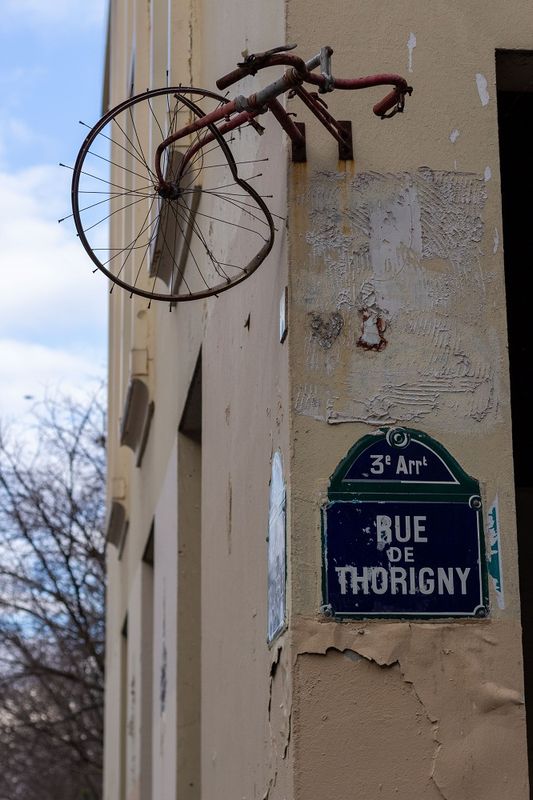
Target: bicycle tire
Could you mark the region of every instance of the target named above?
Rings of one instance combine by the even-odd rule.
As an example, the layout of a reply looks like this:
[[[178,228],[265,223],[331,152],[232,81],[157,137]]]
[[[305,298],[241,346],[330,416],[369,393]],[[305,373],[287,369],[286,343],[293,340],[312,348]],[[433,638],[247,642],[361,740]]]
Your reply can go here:
[[[240,161],[230,145],[236,139],[230,134],[222,135],[213,123],[181,142],[176,142],[166,151],[165,178],[174,188],[174,196],[162,196],[151,158],[158,144],[191,118],[199,117],[227,102],[226,98],[204,89],[179,86],[150,90],[129,98],[106,113],[89,132],[79,152],[73,170],[71,193],[74,224],[81,242],[96,267],[111,281],[133,295],[171,303],[198,299],[220,294],[245,280],[260,266],[272,248],[275,231],[271,214],[262,196],[249,182],[252,178],[239,176],[238,165],[255,163],[256,159]],[[206,146],[201,146],[208,130],[211,140]],[[109,175],[102,176],[102,164],[109,170]]]

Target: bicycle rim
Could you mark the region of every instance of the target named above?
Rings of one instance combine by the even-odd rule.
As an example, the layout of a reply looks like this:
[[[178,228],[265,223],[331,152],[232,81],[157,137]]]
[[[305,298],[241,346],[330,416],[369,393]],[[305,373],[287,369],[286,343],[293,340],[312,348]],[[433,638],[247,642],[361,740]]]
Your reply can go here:
[[[154,155],[159,143],[197,117],[201,117],[224,104],[226,99],[210,91],[189,87],[174,87],[149,91],[129,99],[107,113],[90,131],[81,148],[73,170],[72,189],[73,218],[79,238],[93,262],[112,282],[130,293],[158,301],[177,302],[217,295],[249,277],[266,257],[272,248],[274,233],[272,217],[262,196],[250,182],[260,177],[261,167],[254,158],[246,155],[247,147],[240,132],[232,132],[222,136],[215,125],[211,125],[174,143],[165,151],[162,166],[165,178],[175,189],[173,197],[161,197],[155,172]]]

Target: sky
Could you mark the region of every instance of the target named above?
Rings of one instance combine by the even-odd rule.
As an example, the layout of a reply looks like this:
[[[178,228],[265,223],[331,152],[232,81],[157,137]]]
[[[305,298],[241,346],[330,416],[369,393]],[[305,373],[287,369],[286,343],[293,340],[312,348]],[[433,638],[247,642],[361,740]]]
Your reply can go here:
[[[59,167],[59,161],[72,166],[87,131],[78,120],[93,125],[101,114],[107,9],[107,0],[0,0],[0,209],[0,422],[21,421],[32,405],[49,393],[83,394],[105,377],[106,359],[107,289],[104,276],[92,273],[92,264],[77,239],[71,219],[58,224],[58,219],[70,214],[70,170]]]

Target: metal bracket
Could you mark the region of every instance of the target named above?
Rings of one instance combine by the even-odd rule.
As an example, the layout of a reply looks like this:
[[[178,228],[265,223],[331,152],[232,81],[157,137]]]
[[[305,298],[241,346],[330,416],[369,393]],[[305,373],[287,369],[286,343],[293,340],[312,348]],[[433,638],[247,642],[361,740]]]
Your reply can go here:
[[[304,138],[303,144],[299,144],[292,141],[292,161],[295,163],[303,163],[307,161],[306,155],[305,132],[305,123],[296,122],[294,123]]]
[[[343,135],[344,142],[338,142],[338,156],[339,160],[353,160],[354,157],[353,152],[352,125],[351,121],[347,120],[338,120],[337,124]]]

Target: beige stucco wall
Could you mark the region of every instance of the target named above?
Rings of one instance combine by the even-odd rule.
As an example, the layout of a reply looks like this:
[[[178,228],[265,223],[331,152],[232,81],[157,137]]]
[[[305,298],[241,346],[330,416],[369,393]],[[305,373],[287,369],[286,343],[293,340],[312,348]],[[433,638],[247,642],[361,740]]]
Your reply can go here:
[[[387,71],[404,73],[416,88],[405,114],[385,123],[372,116],[371,107],[382,91],[337,92],[325,98],[333,114],[353,122],[355,162],[338,162],[335,142],[292,100],[290,106],[307,125],[307,164],[290,164],[287,138],[270,118],[265,135],[242,145],[245,158],[270,158],[260,189],[281,217],[273,253],[252,278],[218,298],[169,308],[140,302],[117,290],[110,297],[110,409],[109,498],[118,497],[128,510],[129,530],[122,553],[108,546],[108,593],[105,800],[182,798],[265,800],[368,797],[463,800],[528,797],[507,361],[494,59],[495,48],[528,48],[533,30],[533,16],[526,0],[458,3],[368,0],[328,3],[245,0],[178,2],[162,2],[112,0],[110,105],[127,97],[134,49],[136,91],[169,81],[210,87],[240,59],[240,54],[295,40],[307,58],[325,44],[334,46],[334,74],[345,77]],[[492,587],[489,620],[460,622],[332,622],[321,615],[320,513],[330,475],[354,442],[380,425],[393,423],[421,429],[438,439],[481,485],[486,512],[498,497],[506,606],[500,609]],[[266,642],[268,498],[271,456],[279,448],[282,454],[288,493],[288,628],[270,649]],[[188,496],[184,470],[200,453],[177,432],[200,349],[202,353],[201,544],[191,571],[201,562],[200,595],[191,610],[179,590],[191,543],[186,534],[198,521]],[[156,409],[141,466],[128,448],[119,446],[119,428],[133,363]],[[197,754],[188,751],[182,720],[196,722],[194,708],[178,709],[180,668],[193,680],[196,663],[200,688],[201,791],[182,776]],[[386,346],[378,352],[358,347],[364,318],[386,322]],[[289,288],[289,335],[279,343],[279,301],[286,284]],[[180,641],[195,642],[195,629],[202,635],[193,665],[180,661]],[[153,521],[155,533],[154,569],[141,561]],[[229,91],[247,94],[260,84],[252,77]],[[132,348],[146,355],[132,361]],[[121,633],[127,616],[127,641]]]
[[[146,310],[146,304],[117,291],[111,294],[109,499],[120,489],[130,525],[122,552],[108,546],[109,577],[105,798],[200,798],[186,727],[195,718],[194,699],[183,694],[180,708],[179,669],[194,679],[194,668],[182,650],[200,637],[191,620],[201,629],[201,654],[195,664],[201,672],[201,797],[263,796],[276,781],[278,790],[290,795],[287,751],[290,707],[288,649],[277,668],[284,677],[282,692],[272,692],[272,662],[280,659],[266,644],[266,565],[270,463],[273,452],[280,448],[288,465],[288,347],[279,342],[279,301],[287,281],[286,235],[282,224],[268,267],[242,286],[218,299],[181,306],[169,313],[167,305]],[[283,40],[284,5],[243,4],[234,14],[212,4],[171,2],[169,21],[161,4],[140,3],[118,0],[113,5],[110,105],[128,95],[132,54],[135,50],[135,91],[165,83],[167,32],[170,21],[170,80],[208,86],[240,56],[244,38],[257,36],[256,25],[271,42]],[[201,555],[201,599],[181,596],[180,581],[191,580],[184,551],[192,516],[185,476],[192,443],[177,432],[201,347],[203,380]],[[136,454],[119,444],[119,425],[132,372],[131,350],[145,351],[147,366],[134,374],[147,384],[155,410],[141,467],[136,467]],[[276,213],[285,215],[287,146],[281,131],[273,129],[240,155],[251,159],[273,154],[273,167],[261,186],[264,193],[276,195]],[[146,678],[147,651],[137,630],[141,620],[143,578],[150,568],[141,561],[153,519],[155,535],[153,594],[143,600],[153,602],[151,681]],[[150,704],[153,722],[141,725],[139,707]],[[127,616],[127,644],[120,634]],[[152,741],[149,755],[145,740],[150,733]],[[122,230],[111,230],[119,242]],[[151,789],[145,785],[151,767]],[[120,756],[124,761],[121,789]]]
[[[502,3],[333,2],[318,23],[307,2],[289,2],[288,36],[312,50],[325,43],[334,45],[334,74],[341,76],[386,71],[402,72],[416,88],[404,116],[386,122],[375,119],[370,109],[379,91],[330,96],[333,113],[354,123],[355,162],[347,168],[336,160],[335,147],[311,121],[308,127],[308,163],[291,169],[291,402],[294,414],[292,462],[292,566],[299,574],[292,584],[294,675],[293,742],[295,765],[295,797],[353,796],[423,798],[528,797],[510,426],[495,75],[495,49],[530,47],[533,19],[528,2]],[[355,441],[381,424],[401,424],[423,430],[438,439],[481,484],[485,510],[499,498],[506,608],[500,609],[491,583],[491,619],[472,623],[336,623],[320,618],[320,507],[333,470]],[[387,345],[378,353],[358,347],[364,315],[385,320]],[[332,314],[341,314],[343,326],[337,338],[333,335]]]

